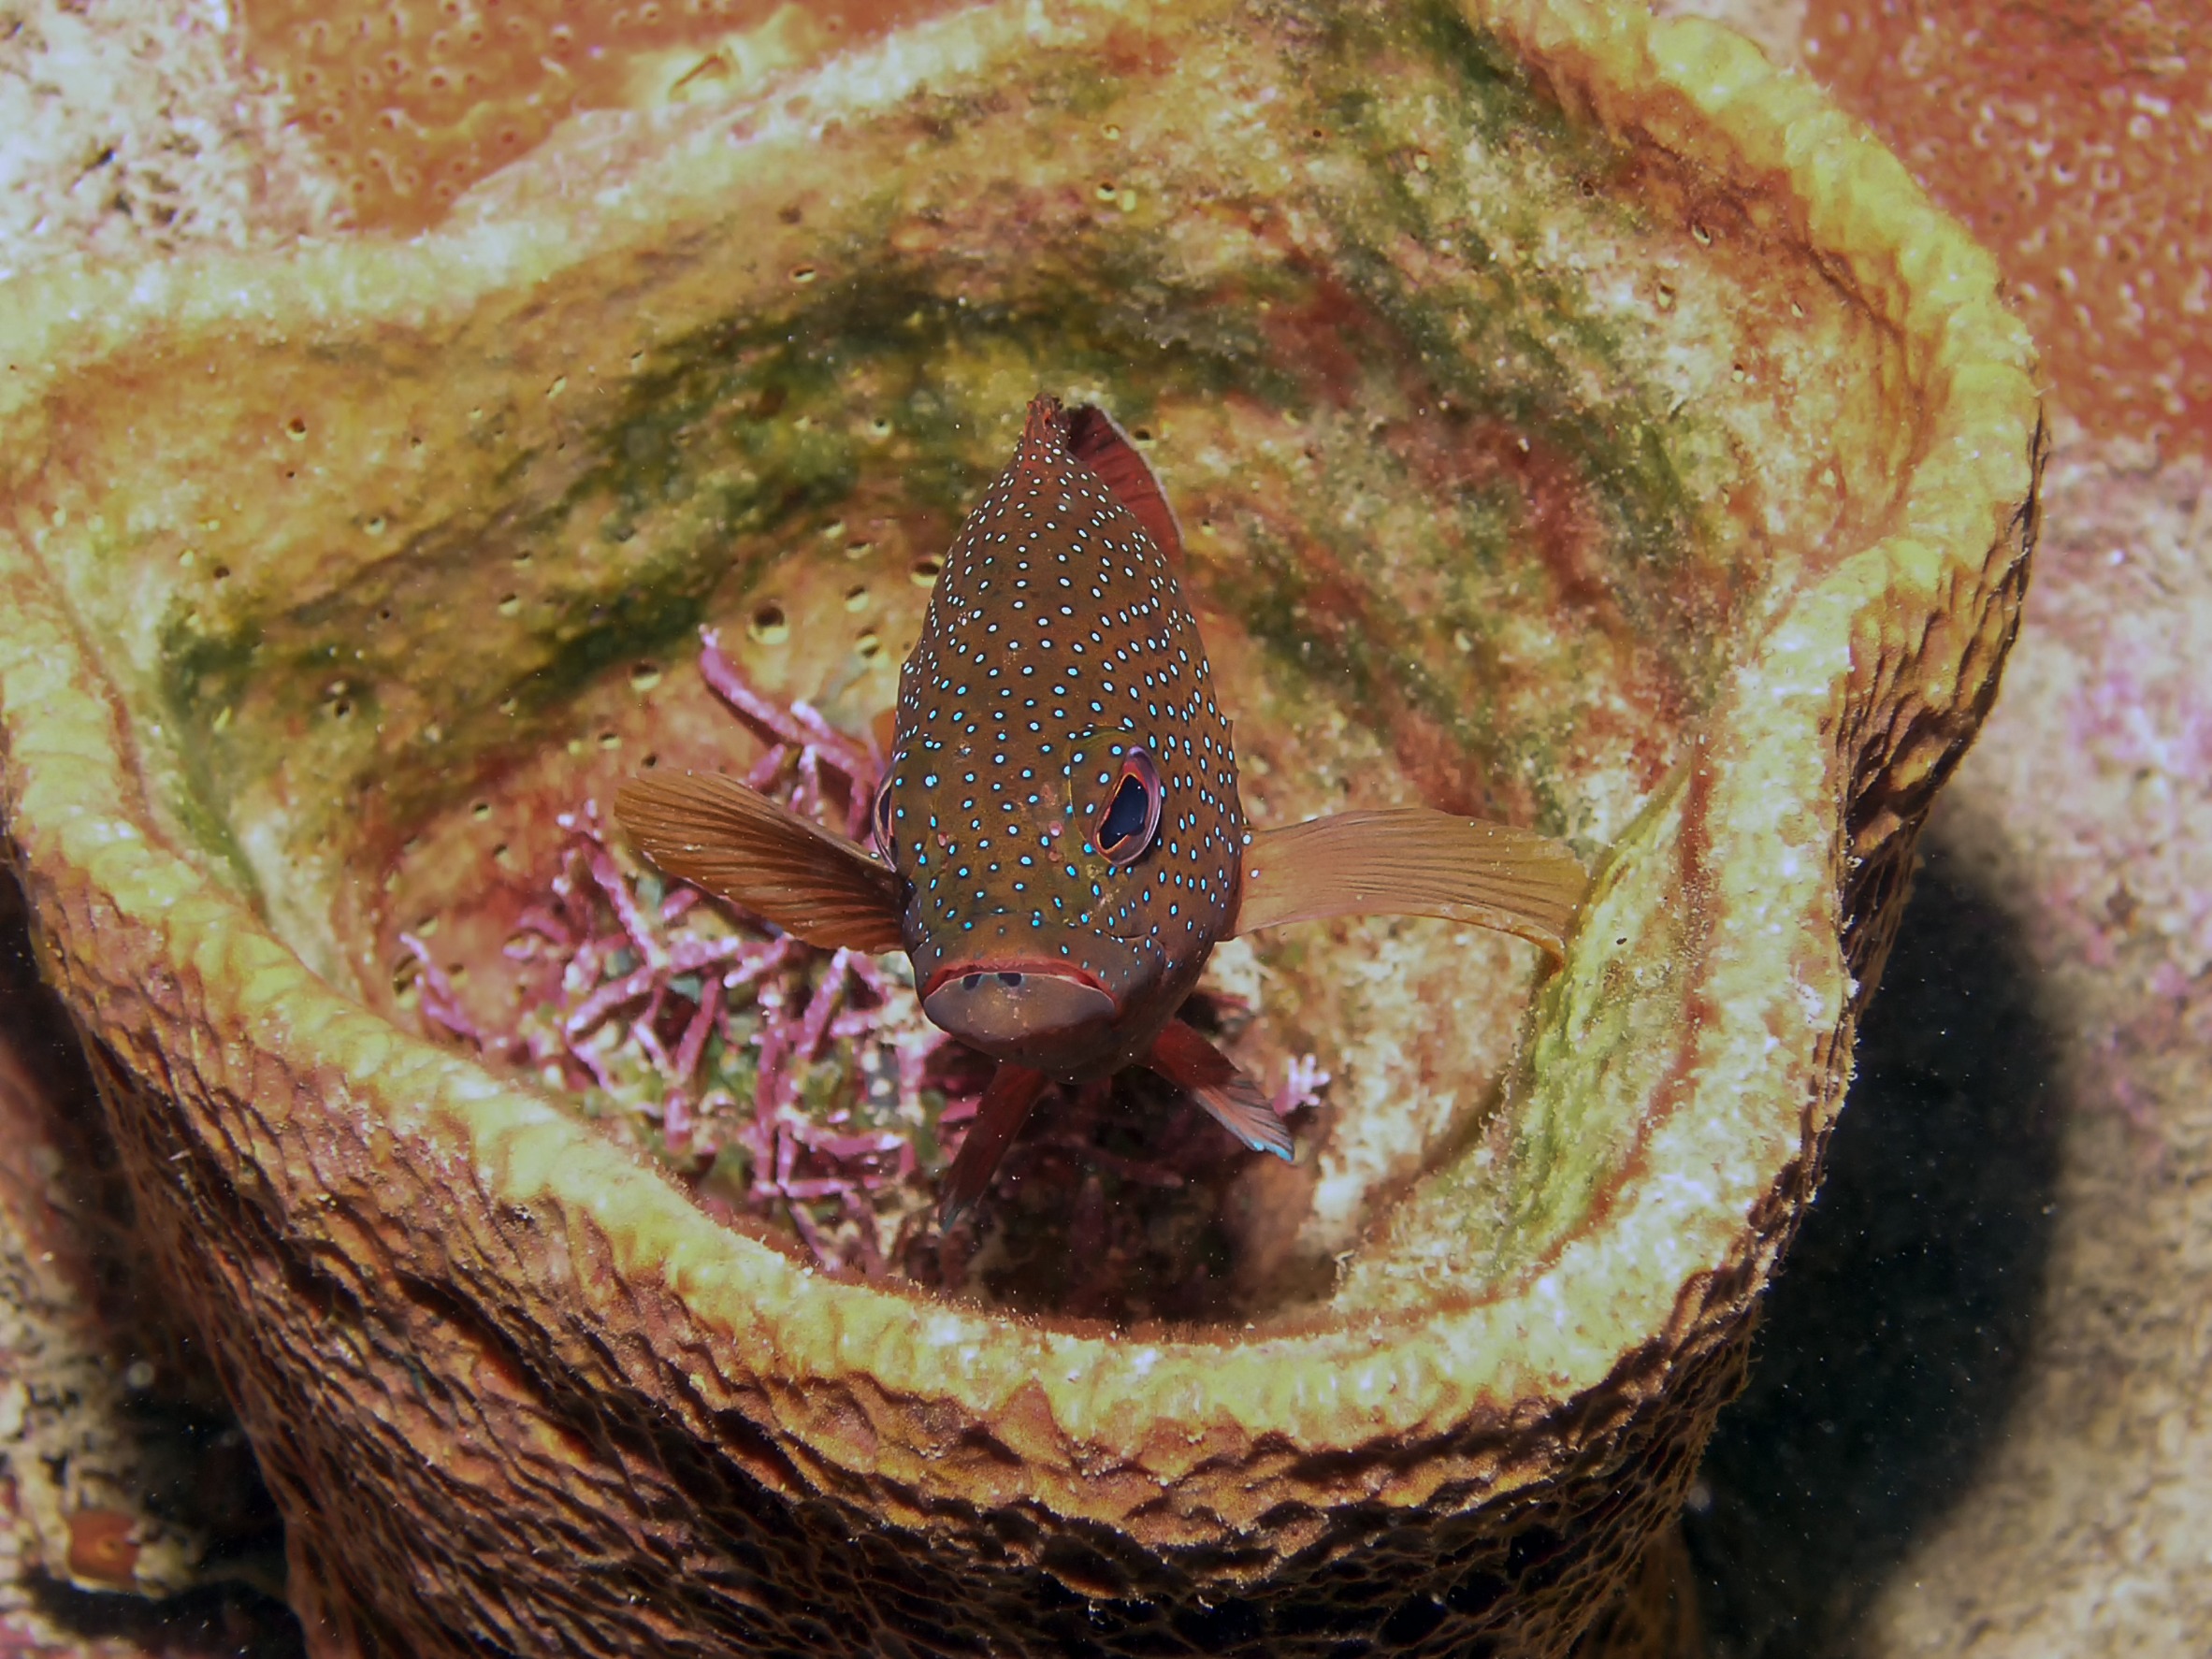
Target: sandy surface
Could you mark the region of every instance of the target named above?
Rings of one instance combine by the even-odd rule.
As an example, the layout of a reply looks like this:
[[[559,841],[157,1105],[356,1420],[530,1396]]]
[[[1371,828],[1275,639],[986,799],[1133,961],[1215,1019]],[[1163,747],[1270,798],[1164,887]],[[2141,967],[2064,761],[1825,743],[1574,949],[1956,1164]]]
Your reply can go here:
[[[1861,1075],[1834,1142],[1829,1180],[1772,1303],[1753,1386],[1723,1422],[1688,1522],[1715,1654],[2204,1655],[2212,1643],[2212,470],[2188,426],[2120,429],[2096,411],[2116,405],[2058,384],[2045,546],[2002,701],[1936,813],[1921,884],[1861,1051]],[[152,258],[197,241],[267,242],[338,220],[342,193],[267,81],[246,66],[226,5],[0,0],[0,273],[71,257]],[[260,1634],[223,1634],[199,1609],[195,1637],[133,1624],[132,1646],[106,1635],[125,1616],[97,1598],[27,1604],[21,1591],[0,1595],[0,1652],[243,1652]],[[1704,0],[1693,8],[1732,17],[1779,58],[1817,65],[1828,16],[1793,0]],[[2038,280],[2031,235],[2004,252],[2021,283]],[[36,1617],[44,1645],[21,1647],[19,1618]],[[1841,89],[1878,122],[1880,100]]]

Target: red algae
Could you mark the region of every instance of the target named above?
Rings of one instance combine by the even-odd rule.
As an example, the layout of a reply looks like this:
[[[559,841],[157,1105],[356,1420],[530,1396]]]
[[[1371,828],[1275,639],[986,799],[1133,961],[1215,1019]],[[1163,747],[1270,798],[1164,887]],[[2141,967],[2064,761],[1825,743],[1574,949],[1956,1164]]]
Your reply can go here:
[[[950,1040],[928,1025],[895,962],[815,948],[637,863],[589,801],[558,820],[567,837],[541,901],[523,909],[504,953],[524,974],[518,1017],[503,1030],[470,1015],[426,945],[412,932],[399,937],[413,958],[420,1013],[428,1026],[578,1095],[614,1132],[692,1181],[702,1205],[729,1219],[742,1214],[790,1230],[826,1269],[880,1275],[919,1227],[934,1194],[929,1177],[958,1147],[940,1147],[935,1134],[947,1112],[957,1125],[974,1098],[945,1087]],[[797,810],[850,830],[873,789],[878,758],[802,702],[781,707],[755,691],[722,655],[710,631],[701,655],[703,675],[737,714],[772,743],[746,780]]]
[[[579,1099],[591,1118],[684,1180],[709,1213],[786,1233],[828,1272],[905,1277],[1093,1317],[1196,1317],[1225,1311],[1234,1292],[1236,1228],[1222,1224],[1233,1180],[1253,1159],[1168,1086],[1141,1073],[1059,1093],[1009,1154],[991,1199],[949,1235],[936,1230],[937,1184],[974,1119],[991,1065],[923,1017],[904,957],[812,947],[759,917],[640,863],[589,799],[557,819],[564,835],[553,873],[516,917],[502,954],[521,976],[512,1017],[494,1018],[472,1009],[419,933],[401,931],[414,1006],[426,1029]],[[745,780],[798,814],[862,840],[883,758],[873,742],[843,733],[807,701],[773,700],[748,680],[704,629],[699,672],[719,700],[765,747]],[[1319,1104],[1329,1075],[1308,1055],[1293,1059],[1274,1106],[1285,1118]],[[1185,1014],[1218,1035],[1242,1031],[1251,1015],[1234,996],[1200,992]]]
[[[1870,123],[1941,203],[1994,251],[2054,379],[2057,403],[2095,429],[2136,438],[2170,434],[2202,449],[2212,436],[2212,97],[2201,9],[2192,0],[1811,0],[1804,29],[1806,60],[1842,104]]]

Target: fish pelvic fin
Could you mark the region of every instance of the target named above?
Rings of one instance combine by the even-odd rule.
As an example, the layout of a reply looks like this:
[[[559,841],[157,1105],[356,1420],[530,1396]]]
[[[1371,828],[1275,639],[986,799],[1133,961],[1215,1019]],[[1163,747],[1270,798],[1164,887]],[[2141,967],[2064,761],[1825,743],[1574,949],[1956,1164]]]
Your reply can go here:
[[[1533,830],[1422,808],[1346,812],[1257,834],[1244,851],[1236,932],[1338,916],[1394,914],[1437,916],[1514,933],[1540,945],[1555,960],[1563,959],[1566,937],[1587,887],[1587,874],[1566,844]]]
[[[1140,1063],[1180,1089],[1244,1146],[1291,1161],[1294,1147],[1294,1138],[1261,1086],[1198,1031],[1180,1019],[1170,1020]]]
[[[810,823],[745,785],[718,774],[687,772],[637,779],[617,791],[614,814],[636,847],[665,872],[738,903],[809,944],[878,953],[902,947],[903,880],[849,840]]]
[[[1002,1061],[987,1085],[975,1118],[946,1177],[939,1206],[940,1230],[950,1230],[989,1190],[993,1175],[1049,1081],[1043,1072]]]
[[[1123,429],[1103,409],[1080,404],[1066,415],[1066,453],[1092,471],[1140,524],[1178,579],[1185,566],[1180,525],[1156,474]]]

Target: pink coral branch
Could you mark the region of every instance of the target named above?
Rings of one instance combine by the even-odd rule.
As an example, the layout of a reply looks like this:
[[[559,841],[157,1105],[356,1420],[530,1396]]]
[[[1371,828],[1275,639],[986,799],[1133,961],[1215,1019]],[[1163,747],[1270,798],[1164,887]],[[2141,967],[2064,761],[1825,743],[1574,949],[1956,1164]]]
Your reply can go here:
[[[852,956],[849,950],[841,947],[835,953],[816,987],[801,1026],[796,1053],[801,1060],[811,1061],[817,1054],[843,988],[846,971]]]
[[[638,969],[619,979],[600,985],[563,1021],[564,1031],[571,1040],[586,1034],[604,1020],[616,1009],[651,992],[655,988],[658,976],[654,968]]]
[[[893,1153],[907,1144],[902,1136],[889,1132],[847,1135],[831,1132],[805,1121],[786,1125],[787,1137],[797,1145],[834,1161],[849,1161]]]
[[[612,1094],[617,1085],[594,1047],[571,1039],[566,1052],[589,1074],[600,1088]]]
[[[586,937],[593,930],[594,921],[589,902],[584,894],[577,873],[586,861],[583,850],[572,845],[564,855],[561,869],[550,886],[561,916],[572,937]],[[572,820],[572,815],[562,815],[563,823]]]
[[[711,689],[744,718],[778,742],[793,748],[804,747],[810,743],[810,733],[791,714],[752,687],[731,661],[720,650],[718,630],[703,627],[701,631],[702,644],[700,668]]]
[[[865,749],[830,724],[818,711],[803,700],[795,700],[789,707],[793,720],[808,733],[809,746],[853,785],[856,796],[862,791],[862,786],[873,782],[874,766]]]
[[[793,1195],[793,1184],[800,1144],[788,1132],[789,1125],[783,1120],[785,1114],[779,1110],[778,1120],[774,1127],[775,1145],[773,1181],[774,1190],[786,1196]]]
[[[919,1110],[921,1090],[929,1086],[947,1053],[957,1056],[966,1052],[957,1040],[934,1026],[924,1025],[902,1033],[893,1044],[898,1065],[900,1102],[903,1110]]]
[[[802,943],[788,935],[761,944],[747,944],[740,952],[740,966],[724,974],[723,985],[732,989],[778,974],[805,948]]]
[[[792,1177],[778,1181],[776,1190],[788,1199],[808,1201],[830,1197],[846,1198],[854,1191],[854,1182],[843,1177],[803,1178]]]
[[[694,1118],[687,1095],[681,1088],[669,1090],[662,1103],[662,1125],[664,1141],[670,1151],[680,1156],[688,1153],[694,1126]]]
[[[794,814],[802,817],[815,817],[822,798],[819,757],[819,752],[810,744],[801,749],[798,766],[798,779],[790,794],[789,807]]]
[[[696,1074],[708,1039],[716,1026],[724,992],[720,979],[709,976],[702,984],[698,1008],[687,1026],[673,1056],[672,1074],[678,1084],[688,1084]]]
[[[604,845],[605,838],[595,800],[587,798],[576,811],[557,815],[556,820],[557,826],[598,845]]]
[[[787,1206],[795,1229],[821,1267],[832,1272],[846,1272],[846,1263],[831,1248],[802,1205],[791,1202]]]
[[[844,829],[847,837],[865,845],[874,845],[873,814],[874,780],[864,784],[857,779],[852,783]]]
[[[517,933],[532,932],[558,948],[573,948],[579,934],[568,923],[542,906],[534,904],[526,907],[515,918],[514,927]]]
[[[416,935],[402,931],[398,936],[399,943],[412,954],[417,963],[420,1003],[424,1015],[455,1035],[475,1044],[481,1051],[494,1052],[504,1046],[486,1035],[462,1006],[449,977],[436,963],[427,948]]]
[[[789,758],[791,751],[788,745],[776,744],[766,751],[747,773],[745,781],[748,786],[764,793],[771,791]]]
[[[773,1196],[776,1190],[775,1162],[778,1155],[778,1120],[791,1083],[785,1065],[788,1039],[782,1028],[773,1025],[764,1026],[758,1037],[759,1054],[756,1082],[754,1121],[745,1139],[753,1155],[753,1195],[762,1199]]]
[[[672,1076],[673,1073],[672,1059],[658,1036],[657,1027],[667,1000],[668,988],[665,979],[657,975],[644,1011],[630,1025],[630,1035],[662,1076]]]
[[[624,931],[644,963],[657,969],[667,966],[667,951],[657,935],[648,926],[635,901],[634,896],[610,854],[602,847],[594,847],[589,859],[590,873],[607,900]]]
[[[1331,1075],[1322,1069],[1315,1055],[1308,1053],[1293,1059],[1287,1070],[1285,1081],[1271,1103],[1277,1114],[1286,1118],[1301,1108],[1319,1104],[1321,1091],[1331,1080]]]
[[[669,951],[668,968],[672,974],[681,974],[700,971],[741,956],[746,948],[746,942],[735,935],[717,939],[687,938],[677,941]]]

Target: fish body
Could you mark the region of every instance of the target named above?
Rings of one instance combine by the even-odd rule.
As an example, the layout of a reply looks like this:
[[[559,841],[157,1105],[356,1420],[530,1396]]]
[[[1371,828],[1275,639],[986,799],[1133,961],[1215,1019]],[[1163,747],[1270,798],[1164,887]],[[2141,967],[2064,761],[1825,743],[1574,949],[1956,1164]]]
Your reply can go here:
[[[904,667],[877,843],[909,889],[901,930],[929,1017],[978,1049],[1067,1082],[1108,1075],[1142,1058],[1197,979],[1214,944],[1233,927],[1244,828],[1230,728],[1216,704],[1203,645],[1168,555],[1120,496],[1070,446],[1100,416],[1081,411],[1079,426],[1042,397],[1032,406],[1016,455],[966,521],[946,557],[916,646]]]
[[[1570,851],[1536,832],[1421,809],[1341,814],[1255,835],[1240,807],[1231,727],[1217,706],[1200,635],[1180,589],[1180,528],[1152,470],[1104,411],[1038,397],[1031,405],[1014,458],[963,524],[943,564],[916,648],[904,666],[889,758],[872,813],[877,858],[718,773],[642,778],[617,795],[616,816],[653,860],[819,945],[908,954],[927,1016],[999,1063],[945,1187],[947,1224],[976,1200],[1048,1082],[1097,1080],[1139,1062],[1177,1084],[1248,1146],[1290,1157],[1293,1140],[1259,1087],[1176,1014],[1222,937],[1315,917],[1378,913],[1434,915],[1523,933],[1557,956],[1585,881]]]

